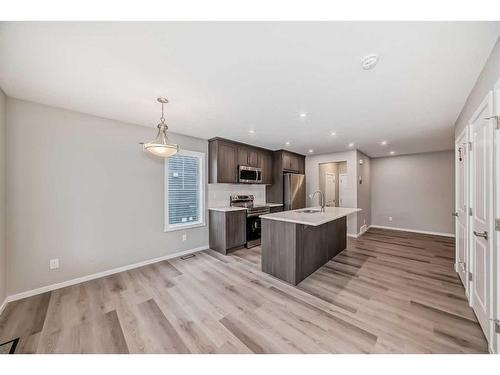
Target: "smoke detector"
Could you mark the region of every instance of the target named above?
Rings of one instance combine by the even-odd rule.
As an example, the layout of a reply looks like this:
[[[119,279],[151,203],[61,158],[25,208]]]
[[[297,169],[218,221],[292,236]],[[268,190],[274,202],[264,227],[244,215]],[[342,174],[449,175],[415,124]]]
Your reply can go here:
[[[371,54],[366,56],[361,60],[361,66],[364,70],[368,70],[372,69],[377,65],[379,58],[379,56],[375,54]]]

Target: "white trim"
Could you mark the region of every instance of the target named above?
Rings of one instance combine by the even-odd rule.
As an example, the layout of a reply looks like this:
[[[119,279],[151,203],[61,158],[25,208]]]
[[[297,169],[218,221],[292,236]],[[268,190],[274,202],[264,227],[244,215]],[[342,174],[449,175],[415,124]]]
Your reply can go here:
[[[347,233],[347,237],[356,238],[358,238],[359,234],[353,234]]]
[[[8,297],[6,297],[3,302],[0,306],[0,315],[2,314],[9,301],[8,302]]]
[[[199,212],[200,220],[193,222],[187,222],[184,224],[178,224],[170,225],[168,221],[169,214],[168,186],[168,158],[165,159],[164,166],[164,232],[168,232],[182,230],[205,226],[206,224],[206,211],[205,188],[206,153],[202,152],[185,150],[181,150],[176,154],[181,155],[197,157],[200,159],[199,167],[200,181],[200,189],[199,196],[201,204],[199,208]]]
[[[209,245],[203,246],[155,258],[124,266],[108,270],[85,276],[54,284],[49,285],[31,290],[15,294],[7,297],[4,304],[50,291],[92,280],[118,273],[166,260],[171,259],[205,250],[209,248]]]
[[[465,135],[467,139],[468,133],[468,123],[462,130],[455,138],[455,145],[457,144],[458,140],[462,138]]]
[[[455,234],[449,233],[438,232],[428,231],[419,230],[403,228],[374,225],[370,225],[369,229],[370,228],[375,228],[392,230],[409,232],[416,233],[434,235],[448,237],[455,237]]]

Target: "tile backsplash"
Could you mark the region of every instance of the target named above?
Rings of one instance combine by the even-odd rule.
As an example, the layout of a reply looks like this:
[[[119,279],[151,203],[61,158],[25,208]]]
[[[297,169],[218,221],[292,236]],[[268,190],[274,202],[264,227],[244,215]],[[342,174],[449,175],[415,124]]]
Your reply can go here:
[[[265,185],[230,184],[223,184],[220,183],[216,184],[208,184],[208,198],[207,203],[208,207],[220,207],[229,206],[230,195],[244,194],[253,195],[255,196],[254,202],[257,204],[262,204],[266,203]]]

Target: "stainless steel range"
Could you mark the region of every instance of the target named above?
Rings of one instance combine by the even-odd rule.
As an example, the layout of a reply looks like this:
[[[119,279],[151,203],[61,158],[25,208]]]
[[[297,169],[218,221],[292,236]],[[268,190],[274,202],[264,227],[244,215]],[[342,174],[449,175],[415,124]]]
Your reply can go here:
[[[230,198],[230,206],[235,207],[243,207],[247,209],[246,230],[246,247],[250,248],[261,244],[261,220],[258,216],[270,213],[270,209],[269,206],[263,205],[254,205],[254,195],[232,195]]]

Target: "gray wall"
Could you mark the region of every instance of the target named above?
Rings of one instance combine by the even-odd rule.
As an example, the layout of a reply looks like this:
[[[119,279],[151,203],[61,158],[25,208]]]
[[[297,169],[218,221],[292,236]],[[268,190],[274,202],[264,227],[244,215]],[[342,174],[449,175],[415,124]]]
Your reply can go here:
[[[464,106],[455,124],[455,134],[457,137],[465,127],[473,114],[488,92],[493,89],[494,85],[500,78],[500,37],[496,43],[469,96],[468,97]]]
[[[6,196],[5,192],[6,182],[6,145],[5,141],[6,131],[6,97],[0,88],[0,306],[1,306],[6,296],[6,244],[5,231],[6,219],[5,214]]]
[[[454,210],[454,151],[448,151],[371,159],[371,214],[372,224],[375,225],[452,234],[454,233],[454,221],[451,214]],[[393,217],[392,223],[388,219],[389,215]]]
[[[358,178],[357,183],[357,207],[363,209],[358,213],[357,220],[357,232],[359,233],[362,226],[366,224],[368,228],[371,224],[371,159],[360,151],[357,151],[357,174]],[[362,160],[364,164],[359,164],[360,160]],[[359,181],[360,176],[362,182],[360,185]]]
[[[345,202],[343,206],[348,207],[357,207],[356,178],[356,153],[355,149],[350,151],[333,153],[328,154],[312,155],[306,156],[305,164],[306,184],[306,206],[318,206],[318,198],[316,197],[313,202],[308,195],[320,188],[320,180],[319,176],[320,170],[320,164],[332,162],[341,162],[345,161],[347,166],[347,178],[348,186],[346,190]],[[357,235],[357,216],[360,213],[347,216],[347,231],[349,235]]]
[[[139,142],[149,140],[154,136],[156,129],[137,126],[9,98],[7,103],[7,208],[8,290],[8,294],[12,294],[193,248],[208,245],[208,227],[164,233],[164,163],[142,152]],[[186,149],[207,152],[208,144],[205,140],[172,134],[171,140]],[[50,258],[60,258],[60,269],[49,271]],[[187,242],[181,239],[182,233],[187,233]]]

